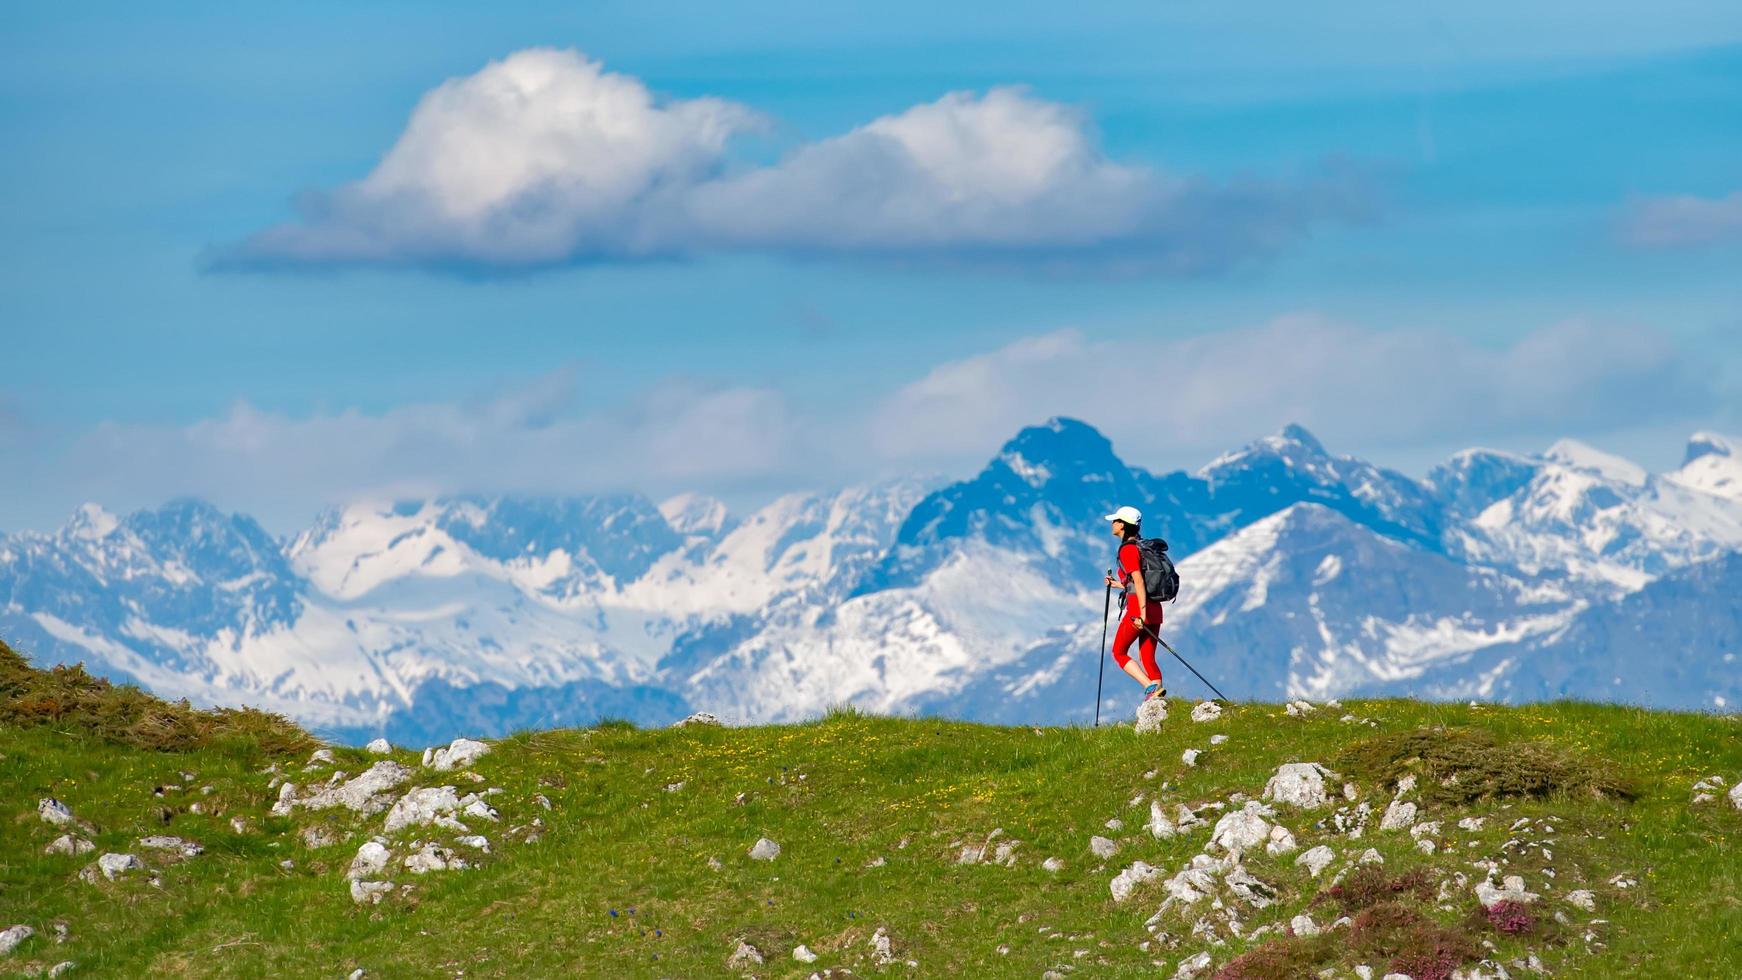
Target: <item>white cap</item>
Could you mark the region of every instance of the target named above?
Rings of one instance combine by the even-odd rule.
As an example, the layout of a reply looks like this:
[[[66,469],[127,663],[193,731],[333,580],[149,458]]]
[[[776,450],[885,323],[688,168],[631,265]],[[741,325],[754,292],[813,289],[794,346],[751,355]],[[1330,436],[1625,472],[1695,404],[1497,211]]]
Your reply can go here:
[[[1108,521],[1120,521],[1130,525],[1140,524],[1142,514],[1135,508],[1127,505],[1120,507],[1110,514],[1106,515],[1104,519]]]

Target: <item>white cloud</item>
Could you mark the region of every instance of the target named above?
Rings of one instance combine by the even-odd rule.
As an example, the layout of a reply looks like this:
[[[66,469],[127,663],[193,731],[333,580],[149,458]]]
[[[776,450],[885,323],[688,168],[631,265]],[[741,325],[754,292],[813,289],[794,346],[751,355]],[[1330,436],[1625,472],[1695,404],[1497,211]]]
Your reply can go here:
[[[280,523],[301,520],[319,504],[369,497],[415,497],[458,492],[566,493],[631,489],[654,493],[702,486],[716,489],[760,481],[771,473],[794,473],[807,458],[783,395],[767,389],[710,387],[690,380],[671,379],[623,406],[581,415],[572,411],[578,376],[570,367],[485,399],[403,405],[377,414],[353,410],[297,417],[238,404],[225,415],[183,426],[106,423],[79,440],[61,460],[42,461],[43,478],[77,501],[96,500],[121,508],[153,504],[184,493],[206,497]]]
[[[1742,241],[1742,190],[1717,198],[1684,195],[1650,198],[1637,202],[1631,207],[1623,225],[1623,236],[1630,244],[1643,248],[1668,248],[1708,246],[1721,243]]]
[[[517,267],[741,249],[876,255],[926,253],[981,259],[1093,259],[1097,267],[1132,266],[1179,274],[1214,271],[1285,246],[1316,222],[1357,217],[1367,205],[1360,181],[1329,174],[1300,183],[1249,181],[1220,186],[1107,159],[1082,113],[1013,87],[954,93],[796,149],[772,165],[730,168],[731,139],[762,124],[748,107],[715,98],[660,101],[636,78],[609,72],[576,52],[534,48],[516,53],[470,76],[448,80],[422,98],[395,145],[368,176],[330,193],[307,195],[299,220],[264,230],[213,255],[214,268],[363,264],[401,264]]]
[[[1288,316],[1255,327],[1194,337],[1115,340],[1068,329],[1022,339],[995,350],[938,366],[891,393],[837,387],[824,406],[793,406],[778,390],[667,379],[621,405],[578,411],[575,396],[586,376],[570,366],[484,398],[294,416],[239,404],[223,415],[186,425],[104,424],[61,453],[20,452],[8,472],[31,494],[54,496],[38,510],[52,516],[89,499],[122,510],[189,493],[260,517],[274,527],[294,527],[322,503],[463,492],[557,494],[634,490],[656,497],[692,489],[746,502],[791,489],[817,489],[883,476],[970,471],[1020,428],[1062,413],[1101,427],[1126,459],[1147,465],[1203,459],[1297,420],[1347,451],[1379,455],[1496,439],[1584,437],[1621,430],[1710,427],[1721,413],[1715,384],[1658,332],[1575,321],[1548,326],[1494,349],[1433,329],[1378,331],[1310,316]]]
[[[1713,386],[1661,334],[1574,320],[1540,329],[1501,349],[1485,348],[1453,334],[1429,330],[1374,331],[1311,316],[1288,316],[1261,326],[1182,339],[1156,338],[1114,342],[1067,330],[1021,340],[997,350],[940,366],[888,398],[871,421],[870,444],[886,458],[948,459],[983,454],[1022,425],[1060,413],[1091,420],[1136,460],[1185,450],[1216,452],[1295,420],[1346,445],[1402,446],[1512,434],[1585,432],[1655,420],[1695,417],[1714,408]]]
[[[308,197],[301,222],[268,228],[219,258],[221,262],[345,263],[462,262],[513,265],[557,262],[593,253],[635,253],[648,249],[637,219],[666,195],[690,186],[717,166],[729,137],[758,125],[756,115],[740,105],[712,98],[659,102],[638,79],[610,72],[572,51],[530,48],[493,63],[471,76],[450,79],[422,97],[397,142],[369,175],[332,193]]]

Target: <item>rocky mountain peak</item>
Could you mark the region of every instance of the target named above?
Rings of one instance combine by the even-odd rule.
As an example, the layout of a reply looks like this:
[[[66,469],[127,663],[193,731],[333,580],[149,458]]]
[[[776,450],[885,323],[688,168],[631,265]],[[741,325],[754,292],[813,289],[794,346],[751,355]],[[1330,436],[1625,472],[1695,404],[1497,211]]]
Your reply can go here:
[[[1685,465],[1705,456],[1717,456],[1733,458],[1742,458],[1742,440],[1710,432],[1697,432],[1689,438],[1683,463]]]
[[[1079,480],[1086,476],[1102,476],[1125,469],[1108,439],[1092,426],[1075,419],[1055,416],[1044,424],[1025,428],[1003,446],[992,465],[1004,467],[1031,486],[1040,487],[1055,479]]]

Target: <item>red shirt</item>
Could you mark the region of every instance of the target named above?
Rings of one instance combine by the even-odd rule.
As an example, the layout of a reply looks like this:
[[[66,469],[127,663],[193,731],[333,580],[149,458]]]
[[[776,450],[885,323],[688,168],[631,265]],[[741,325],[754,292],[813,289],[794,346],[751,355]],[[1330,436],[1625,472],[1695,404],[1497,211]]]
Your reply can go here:
[[[1138,615],[1136,592],[1132,587],[1132,576],[1141,574],[1141,558],[1139,549],[1134,542],[1128,541],[1121,545],[1118,551],[1119,578],[1126,589],[1126,607],[1128,615]],[[1156,622],[1161,620],[1161,604],[1151,598],[1144,613],[1146,619]]]

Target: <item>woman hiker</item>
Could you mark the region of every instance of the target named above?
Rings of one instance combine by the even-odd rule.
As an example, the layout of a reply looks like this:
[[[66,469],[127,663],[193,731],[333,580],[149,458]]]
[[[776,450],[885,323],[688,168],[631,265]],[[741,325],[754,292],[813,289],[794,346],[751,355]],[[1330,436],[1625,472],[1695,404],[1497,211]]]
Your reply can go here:
[[[1118,579],[1106,575],[1106,585],[1123,588],[1125,600],[1118,629],[1111,648],[1111,655],[1121,669],[1144,687],[1144,701],[1165,696],[1161,671],[1156,660],[1157,645],[1155,634],[1162,622],[1162,605],[1146,595],[1139,548],[1141,512],[1130,506],[1122,506],[1104,518],[1110,522],[1112,535],[1120,539],[1117,558]],[[1138,642],[1141,662],[1135,661],[1127,654],[1133,641]]]

